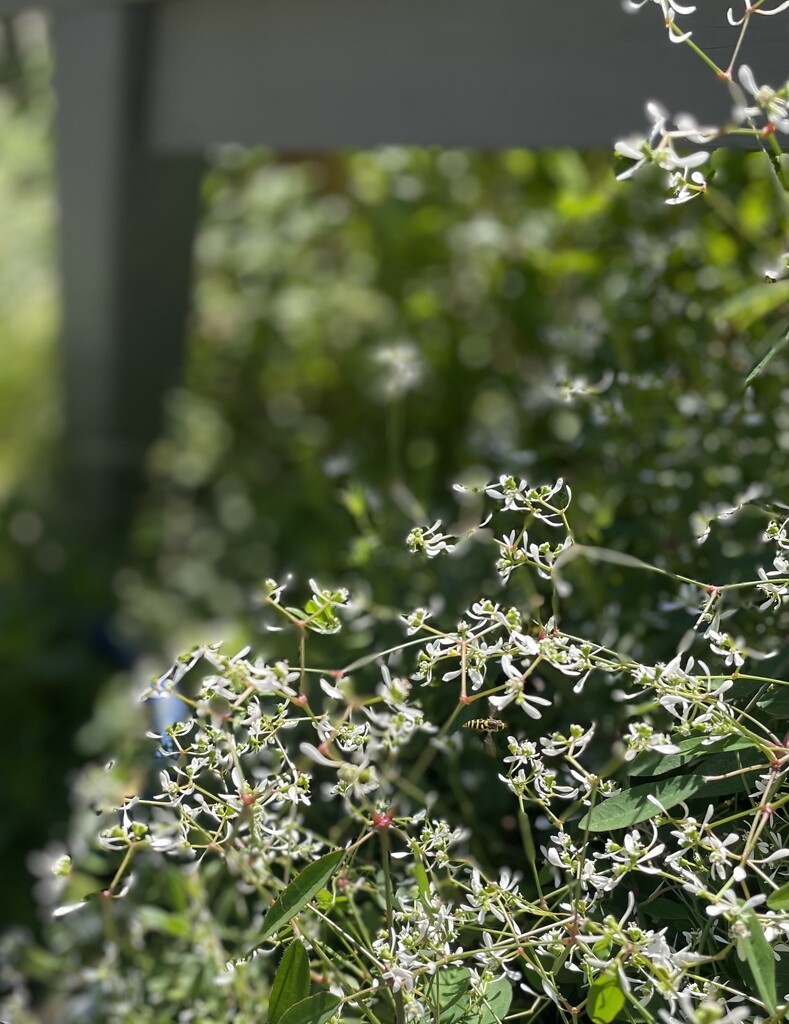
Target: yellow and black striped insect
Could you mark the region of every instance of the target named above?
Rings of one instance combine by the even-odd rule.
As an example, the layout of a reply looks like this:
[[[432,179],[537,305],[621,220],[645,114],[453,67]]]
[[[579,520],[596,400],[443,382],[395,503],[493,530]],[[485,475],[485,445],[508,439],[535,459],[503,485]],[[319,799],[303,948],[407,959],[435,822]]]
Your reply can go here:
[[[495,744],[493,738],[493,734],[505,730],[507,727],[506,723],[496,718],[477,718],[464,723],[463,728],[485,733],[485,749],[491,756],[495,756]]]

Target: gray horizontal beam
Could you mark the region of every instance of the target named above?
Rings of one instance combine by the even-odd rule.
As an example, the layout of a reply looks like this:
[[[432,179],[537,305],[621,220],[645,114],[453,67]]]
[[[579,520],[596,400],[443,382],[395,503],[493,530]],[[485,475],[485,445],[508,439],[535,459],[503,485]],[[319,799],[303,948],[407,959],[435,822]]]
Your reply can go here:
[[[29,10],[58,13],[79,10],[97,9],[159,2],[159,0],[0,0],[0,16],[14,15]]]
[[[296,149],[363,146],[385,143],[465,145],[487,148],[510,146],[603,146],[644,125],[644,100],[655,97],[672,110],[690,110],[716,124],[730,116],[731,103],[726,86],[686,47],[669,43],[659,6],[649,4],[636,15],[624,13],[619,0],[565,0],[550,3],[522,0],[170,0],[159,7],[153,70],[150,139],[157,150],[190,150],[221,141]],[[789,16],[753,17],[744,52],[761,79],[780,84],[787,74]],[[729,61],[738,35],[725,19],[732,0],[700,0],[700,11],[681,22],[693,28],[696,41],[722,65]]]

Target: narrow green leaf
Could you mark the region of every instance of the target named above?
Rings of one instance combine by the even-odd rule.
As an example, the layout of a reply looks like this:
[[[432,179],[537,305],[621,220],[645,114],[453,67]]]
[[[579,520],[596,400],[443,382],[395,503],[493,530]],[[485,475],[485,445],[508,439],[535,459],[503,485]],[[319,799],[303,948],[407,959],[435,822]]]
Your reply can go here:
[[[276,1024],[288,1009],[309,996],[310,986],[309,960],[303,943],[298,939],[293,941],[284,953],[273,982],[269,1003],[268,1018],[269,1024]]]
[[[767,905],[769,909],[777,911],[784,911],[789,909],[789,883],[786,883],[770,894],[767,899]]]
[[[430,894],[430,888],[427,874],[421,859],[417,858],[414,863],[414,873],[420,895],[425,900],[429,900]]]
[[[756,365],[750,372],[745,381],[745,386],[751,383],[766,367],[779,352],[784,349],[789,341],[789,334],[785,334],[780,337],[771,347],[767,353]]]
[[[590,1020],[595,1024],[610,1024],[616,1017],[624,1006],[625,998],[618,976],[615,972],[607,972],[595,980],[590,987],[586,1010]]]
[[[295,878],[272,905],[264,918],[261,934],[258,941],[262,943],[296,915],[324,886],[339,865],[345,853],[340,850],[325,855],[310,865]]]
[[[738,943],[744,949],[747,962],[751,970],[757,990],[769,1013],[773,1016],[777,1011],[777,1003],[775,979],[775,962],[771,945],[767,942],[760,924],[753,910],[749,910],[743,915],[750,935]]]
[[[518,820],[521,838],[528,863],[533,866],[536,862],[536,851],[529,816],[524,812],[519,810],[518,815]]]
[[[554,562],[553,571],[554,575],[567,564],[578,558],[585,558],[591,562],[604,562],[636,569],[642,569],[662,575],[671,575],[670,573],[638,558],[629,554],[612,549],[586,545],[575,544],[565,549]]]
[[[289,1008],[280,1019],[279,1024],[325,1024],[334,1013],[341,1002],[340,998],[328,992],[321,992],[302,1000]]]
[[[668,809],[694,797],[710,797],[729,794],[739,791],[745,783],[740,775],[709,782],[701,774],[692,774],[637,786],[616,795],[597,805],[580,820],[579,827],[594,832],[606,831],[629,827],[657,816],[660,812],[660,808],[647,797],[654,796],[664,808]]]
[[[510,982],[505,979],[501,979],[488,986],[484,1002],[475,1013],[467,1018],[470,1024],[499,1024],[507,1014],[511,1003],[513,994]]]
[[[789,957],[785,953],[781,954],[776,962],[776,992],[785,993],[789,991]]]

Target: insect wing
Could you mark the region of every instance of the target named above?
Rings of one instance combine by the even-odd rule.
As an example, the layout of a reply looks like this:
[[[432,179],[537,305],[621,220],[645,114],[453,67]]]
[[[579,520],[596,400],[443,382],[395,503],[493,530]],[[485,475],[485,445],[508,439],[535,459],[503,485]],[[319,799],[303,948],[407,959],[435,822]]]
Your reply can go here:
[[[496,747],[493,734],[502,731],[507,728],[506,724],[498,719],[494,718],[481,718],[471,720],[465,723],[463,727],[469,729],[485,733],[484,740],[485,751],[491,756],[495,756],[496,752]]]

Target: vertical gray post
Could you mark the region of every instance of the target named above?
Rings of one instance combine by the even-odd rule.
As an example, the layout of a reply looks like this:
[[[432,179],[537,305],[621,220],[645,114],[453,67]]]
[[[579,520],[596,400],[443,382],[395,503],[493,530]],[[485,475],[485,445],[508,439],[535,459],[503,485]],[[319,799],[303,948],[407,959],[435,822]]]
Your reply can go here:
[[[63,314],[62,321],[62,362],[65,386],[66,472],[75,485],[73,510],[92,543],[119,536],[134,497],[144,453],[160,422],[162,395],[179,379],[184,331],[188,308],[192,244],[197,217],[202,160],[195,156],[157,156],[146,150],[147,102],[146,89],[156,7],[150,4],[56,11],[53,20],[57,106],[56,131],[59,190]]]

